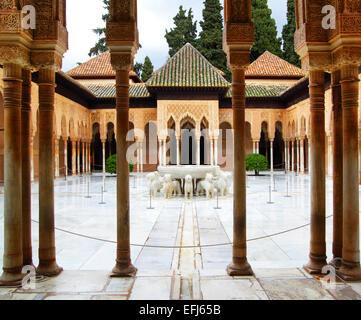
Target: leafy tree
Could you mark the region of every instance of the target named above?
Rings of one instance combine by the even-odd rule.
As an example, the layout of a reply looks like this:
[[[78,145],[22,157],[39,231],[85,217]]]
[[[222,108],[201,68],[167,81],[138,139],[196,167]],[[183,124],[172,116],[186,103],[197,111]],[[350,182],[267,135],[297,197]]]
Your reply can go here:
[[[143,82],[145,82],[151,77],[154,70],[154,67],[149,57],[147,56],[146,55],[142,70],[142,73],[141,78]]]
[[[137,74],[140,78],[142,73],[143,68],[143,64],[139,62],[136,62],[134,65],[134,70]]]
[[[249,171],[255,171],[255,175],[258,176],[260,171],[264,171],[268,170],[268,161],[266,157],[260,154],[249,154],[246,158],[246,170]]]
[[[255,43],[251,51],[251,56],[254,61],[256,59],[266,51],[268,51],[280,57],[284,56],[281,49],[282,39],[277,36],[277,29],[275,20],[271,17],[272,11],[268,6],[268,0],[252,0],[252,19],[255,25]]]
[[[294,49],[294,36],[296,28],[295,4],[295,0],[288,0],[287,5],[287,24],[283,28],[282,36],[283,40],[283,55],[284,59],[291,63],[300,67],[301,63],[298,55]]]
[[[173,18],[175,27],[166,32],[165,37],[168,43],[169,49],[169,54],[171,57],[176,53],[187,43],[189,43],[196,47],[197,47],[197,22],[193,22],[193,18],[194,18],[193,14],[192,9],[189,9],[187,16],[186,14],[186,10],[183,9],[183,6],[180,6],[177,15]]]
[[[229,80],[231,79],[231,74],[227,67],[227,58],[225,53],[223,50],[223,18],[221,13],[223,8],[219,0],[204,0],[203,21],[199,22],[202,29],[199,36],[199,49],[202,54],[207,58],[210,63],[225,73],[225,77]]]
[[[96,33],[99,37],[99,39],[97,43],[90,49],[89,56],[96,56],[104,52],[108,51],[108,49],[106,45],[106,29],[105,27],[103,28],[99,28],[93,29],[94,33]],[[102,19],[104,22],[108,22],[110,18],[110,0],[103,0],[104,5],[105,5],[104,9],[106,9],[106,13],[102,15]]]
[[[117,155],[115,154],[111,156],[106,160],[106,168],[105,166],[106,172],[107,172],[111,174],[116,174],[117,170],[116,160]],[[132,159],[130,159],[129,162],[129,172],[133,172],[134,169],[134,165]]]

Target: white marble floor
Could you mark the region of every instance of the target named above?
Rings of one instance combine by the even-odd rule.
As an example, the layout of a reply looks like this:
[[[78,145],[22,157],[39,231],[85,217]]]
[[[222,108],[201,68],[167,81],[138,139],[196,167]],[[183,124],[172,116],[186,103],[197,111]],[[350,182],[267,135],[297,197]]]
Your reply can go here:
[[[301,268],[308,259],[309,241],[309,176],[303,175],[276,173],[273,180],[267,175],[258,177],[247,176],[247,213],[248,257],[256,275],[247,279],[230,278],[224,272],[231,259],[233,195],[218,199],[221,209],[216,209],[216,199],[194,198],[193,202],[179,198],[164,200],[160,195],[151,202],[154,209],[148,209],[149,198],[144,174],[130,179],[131,205],[131,226],[132,260],[139,270],[137,278],[132,280],[120,279],[108,280],[107,276],[115,262],[116,242],[116,181],[115,177],[90,176],[62,178],[55,181],[55,206],[57,261],[66,271],[59,277],[40,284],[38,290],[31,293],[18,291],[10,298],[44,299],[64,299],[69,295],[84,299],[143,299],[275,299],[303,297],[301,293],[295,293],[295,297],[287,294],[289,287],[305,285],[312,293],[307,298],[322,299],[342,297],[342,294],[323,291],[318,281],[307,276]],[[32,189],[32,222],[34,263],[37,264],[38,230],[38,184],[34,183]],[[331,257],[332,239],[332,180],[327,180],[327,237],[328,257]],[[3,245],[3,212],[0,216],[0,266],[2,265]],[[343,298],[359,296],[355,292],[361,293],[361,288],[356,284],[350,294],[347,290],[352,287],[348,285]],[[104,204],[101,204],[101,188],[105,182]],[[74,279],[73,287],[66,284],[66,278]],[[270,185],[272,192],[272,204],[268,204]],[[179,246],[198,246],[202,248],[173,248]],[[6,298],[8,293],[0,290],[0,298]],[[4,196],[0,193],[0,207],[3,207]],[[89,189],[91,198],[86,198]],[[74,280],[80,275],[81,280]]]

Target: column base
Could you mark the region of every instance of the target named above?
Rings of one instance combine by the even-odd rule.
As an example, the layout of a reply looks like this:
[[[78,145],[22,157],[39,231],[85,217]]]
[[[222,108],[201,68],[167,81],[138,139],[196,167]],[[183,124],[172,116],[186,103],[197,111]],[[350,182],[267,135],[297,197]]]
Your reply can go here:
[[[37,274],[49,277],[54,277],[59,275],[63,270],[63,268],[57,265],[56,261],[50,261],[52,262],[46,261],[40,261],[36,271]]]
[[[21,271],[15,273],[7,272],[9,271],[4,271],[0,277],[0,287],[5,287],[20,286],[25,275],[22,274]]]
[[[252,269],[250,265],[247,260],[248,259],[244,259],[242,262],[238,263],[231,263],[231,264],[227,266],[227,272],[229,276],[253,276],[254,274]]]
[[[361,281],[361,268],[359,263],[355,263],[349,262],[342,260],[342,265],[338,271],[337,270],[337,275],[341,277],[344,281]]]
[[[117,261],[116,265],[113,269],[111,274],[110,277],[134,277],[138,271],[136,267],[134,267],[131,263],[127,263],[125,264]]]
[[[310,261],[305,265],[303,267],[306,271],[308,273],[312,275],[313,274],[322,274],[322,269],[327,265],[326,256],[318,256],[310,254]]]

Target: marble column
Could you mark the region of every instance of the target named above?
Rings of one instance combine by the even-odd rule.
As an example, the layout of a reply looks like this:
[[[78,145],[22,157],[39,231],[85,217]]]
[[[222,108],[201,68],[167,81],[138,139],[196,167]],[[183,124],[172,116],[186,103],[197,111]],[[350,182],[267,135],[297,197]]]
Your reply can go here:
[[[299,139],[296,139],[295,143],[296,145],[296,158],[297,164],[296,162],[297,167],[296,171],[299,172],[300,172],[300,143]]]
[[[64,140],[64,165],[65,169],[64,169],[65,171],[64,176],[67,177],[68,175],[68,161],[67,152],[68,148],[67,144],[67,139],[63,138]]]
[[[284,144],[285,148],[284,153],[285,157],[284,161],[285,165],[285,170],[288,171],[288,142],[286,139]]]
[[[305,172],[305,166],[304,149],[304,138],[301,138],[299,142],[300,146],[300,172],[303,173]]]
[[[180,148],[180,137],[176,137],[177,151],[177,165],[180,166],[181,164]]]
[[[338,269],[341,265],[343,242],[343,125],[342,112],[341,89],[340,79],[341,79],[341,70],[332,71],[332,81],[331,85],[332,89],[333,109],[333,145],[334,143],[333,152],[333,244],[332,248],[333,254],[333,260],[329,263]]]
[[[33,265],[31,235],[31,151],[30,147],[31,133],[31,71],[28,69],[22,69],[22,99],[21,120],[22,160],[22,224],[23,242],[22,246],[23,252],[23,265]]]
[[[143,172],[143,142],[142,140],[139,144],[140,146],[139,150],[140,152],[140,172]]]
[[[47,276],[54,276],[59,274],[63,270],[56,262],[54,207],[54,155],[53,132],[54,107],[55,91],[55,71],[51,68],[44,68],[39,70],[39,162],[39,264],[36,273]]]
[[[159,139],[159,147],[158,154],[159,166],[163,166],[163,161],[162,157],[163,158],[162,156],[163,152],[162,154],[163,147],[162,149],[163,140],[161,139]]]
[[[22,114],[21,109],[22,77],[22,69],[20,65],[6,63],[3,67],[4,95],[4,199],[4,243],[3,272],[0,278],[0,286],[12,285],[16,285],[20,284],[23,277],[21,272],[23,267],[22,232],[22,176],[21,127],[21,120]]]
[[[200,138],[197,137],[196,140],[196,165],[198,165],[199,167],[200,163]]]
[[[80,146],[81,142],[78,140],[76,144],[77,148],[77,173],[79,176],[80,172]]]
[[[136,159],[137,171],[139,174],[140,170],[140,144],[137,140],[136,144],[137,148],[136,153]]]
[[[83,174],[86,173],[86,142],[84,141],[82,141],[82,172]]]
[[[60,163],[59,154],[59,139],[60,138],[56,137],[54,139],[54,156],[55,162],[54,160],[55,170],[55,178],[58,178],[60,174],[59,173],[59,161]]]
[[[253,140],[253,154],[257,153],[256,152],[256,142],[257,141]]]
[[[116,132],[117,154],[117,254],[116,265],[112,272],[112,276],[118,277],[129,276],[134,276],[138,270],[131,264],[130,244],[130,211],[129,188],[129,165],[126,155],[128,143],[126,139],[129,128],[129,69],[118,69],[116,72],[116,122],[117,128]]]
[[[232,99],[233,118],[234,138],[234,196],[233,200],[234,210],[233,233],[233,256],[232,263],[227,267],[227,271],[230,276],[252,275],[253,271],[247,260],[246,203],[246,188],[245,133],[245,109],[246,105],[245,90],[245,69],[236,67],[231,65],[232,77],[232,90],[233,94]]]
[[[294,159],[295,155],[295,151],[294,147],[295,143],[292,139],[291,142],[291,171],[294,172],[295,170],[295,161]]]
[[[165,138],[163,141],[163,166],[167,166],[167,142]]]
[[[76,141],[74,140],[71,141],[72,145],[72,175],[75,176],[76,174]]]
[[[214,165],[217,166],[218,166],[218,139],[214,139]]]
[[[214,158],[214,141],[211,137],[210,139],[210,151],[209,149],[210,155],[210,164],[212,167],[215,163]]]
[[[274,155],[273,146],[273,142],[274,142],[271,138],[270,143],[270,170],[272,174],[274,171],[274,164],[273,153]]]
[[[323,70],[310,70],[310,83],[309,88],[310,92],[311,114],[311,162],[312,170],[310,187],[311,205],[311,234],[309,262],[304,267],[307,272],[311,274],[317,274],[322,272],[322,268],[327,264],[326,259],[326,209],[325,205],[326,193],[325,160],[325,79]]]
[[[102,142],[102,171],[105,175],[105,164],[106,160],[105,151],[105,140],[100,141]]]
[[[256,154],[259,154],[259,139],[256,143]]]
[[[358,153],[358,114],[359,92],[359,84],[358,65],[343,65],[341,71],[342,110],[343,126],[343,242],[342,265],[338,273],[345,281],[356,281],[361,280],[359,237],[359,178],[357,173],[359,172]]]

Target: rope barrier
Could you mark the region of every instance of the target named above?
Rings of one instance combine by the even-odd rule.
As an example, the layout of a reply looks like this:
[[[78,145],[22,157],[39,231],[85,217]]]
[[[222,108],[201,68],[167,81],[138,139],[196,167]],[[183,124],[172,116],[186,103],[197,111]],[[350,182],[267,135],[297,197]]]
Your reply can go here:
[[[234,245],[231,241],[226,243],[214,244],[205,245],[191,246],[159,246],[151,245],[129,244],[134,247],[148,248],[169,249],[184,249],[203,248],[218,247]],[[311,225],[309,223],[297,227],[276,233],[269,235],[248,239],[247,242],[252,242],[266,239],[298,230],[302,229]],[[81,234],[63,229],[59,228],[54,228],[57,230],[65,233],[84,238],[97,241],[108,243],[116,244],[117,242],[115,241],[93,237]],[[332,215],[326,217],[327,220],[334,216]],[[39,223],[38,221],[32,219],[32,222]]]

